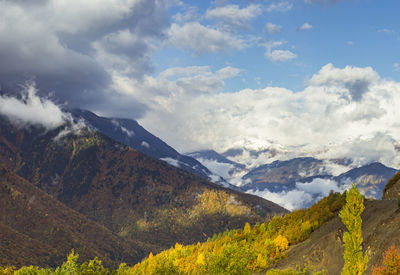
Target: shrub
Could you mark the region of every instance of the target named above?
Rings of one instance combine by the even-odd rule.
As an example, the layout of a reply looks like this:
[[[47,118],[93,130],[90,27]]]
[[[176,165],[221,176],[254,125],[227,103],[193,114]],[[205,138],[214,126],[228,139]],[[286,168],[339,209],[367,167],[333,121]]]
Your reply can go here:
[[[396,248],[396,246],[392,245],[383,255],[383,265],[378,267],[379,266],[375,266],[372,270],[372,274],[375,275],[388,275],[393,274],[395,275],[400,274],[400,248]]]

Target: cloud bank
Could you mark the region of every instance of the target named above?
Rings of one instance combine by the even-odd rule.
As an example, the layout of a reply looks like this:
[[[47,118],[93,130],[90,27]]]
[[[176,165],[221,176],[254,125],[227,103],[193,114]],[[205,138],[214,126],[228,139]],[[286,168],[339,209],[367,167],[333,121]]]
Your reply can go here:
[[[388,166],[399,168],[400,158],[397,150],[400,138],[400,125],[396,118],[400,116],[400,83],[383,79],[370,67],[361,68],[348,66],[340,69],[332,64],[327,64],[309,80],[304,90],[295,92],[281,87],[266,87],[262,89],[246,89],[231,93],[223,93],[225,80],[241,75],[237,68],[227,67],[214,72],[208,67],[170,68],[156,77],[148,77],[141,83],[122,78],[115,82],[119,90],[137,97],[147,97],[145,103],[151,110],[140,122],[152,132],[162,137],[170,144],[181,151],[191,151],[210,148],[222,152],[232,147],[244,145],[249,141],[257,145],[258,149],[268,148],[273,145],[281,150],[296,152],[297,156],[312,155],[319,158],[353,158],[361,164],[377,160]]]
[[[348,185],[340,185],[335,181],[329,179],[325,179],[317,178],[311,182],[305,183],[296,183],[295,189],[288,191],[283,191],[279,193],[271,192],[267,190],[261,191],[253,191],[251,190],[247,192],[264,198],[280,205],[291,211],[297,209],[305,208],[310,206],[314,202],[319,200],[329,195],[330,191],[337,192],[342,192],[351,187]]]

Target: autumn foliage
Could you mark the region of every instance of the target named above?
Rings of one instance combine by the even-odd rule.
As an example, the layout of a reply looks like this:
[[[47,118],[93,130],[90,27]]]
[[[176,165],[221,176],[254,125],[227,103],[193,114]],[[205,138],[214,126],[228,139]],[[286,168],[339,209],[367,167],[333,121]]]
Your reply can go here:
[[[342,271],[342,275],[364,275],[367,268],[368,256],[363,254],[361,245],[363,241],[361,228],[362,224],[361,214],[364,210],[364,206],[363,204],[364,200],[362,196],[354,184],[351,189],[347,191],[346,198],[346,203],[339,215],[343,223],[349,231],[344,233],[343,240],[345,249],[344,258],[345,263]]]
[[[151,255],[146,259],[131,269],[126,269],[127,274],[250,274],[266,270],[273,263],[284,257],[289,246],[307,239],[310,234],[328,220],[337,214],[344,204],[344,195],[332,194],[306,210],[295,211],[282,217],[275,217],[268,223],[257,224],[252,227],[247,222],[243,229],[227,231],[214,236],[204,243],[198,243],[194,245],[183,246],[177,243],[174,247],[155,256]]]
[[[372,275],[395,275],[400,274],[400,248],[393,245],[383,254],[383,262],[381,266],[375,266],[372,270]]]
[[[243,229],[229,230],[209,238],[206,242],[183,246],[177,242],[174,247],[156,255],[150,254],[146,259],[132,267],[122,264],[115,270],[111,271],[103,267],[101,262],[97,259],[78,264],[78,255],[73,252],[69,255],[67,260],[62,266],[55,269],[44,269],[37,267],[24,267],[16,271],[12,267],[0,269],[0,274],[118,274],[122,275],[135,274],[249,274],[266,271],[272,263],[276,262],[285,257],[289,247],[308,238],[310,234],[328,220],[336,215],[344,204],[344,195],[333,193],[328,196],[306,210],[297,210],[280,218],[276,216],[267,223],[263,223],[252,226],[247,222]],[[223,193],[208,192],[199,197],[199,203],[195,211],[202,211],[220,213],[228,212],[241,214],[247,210],[231,200],[229,196]],[[296,273],[272,273],[275,274],[308,274],[303,270]]]

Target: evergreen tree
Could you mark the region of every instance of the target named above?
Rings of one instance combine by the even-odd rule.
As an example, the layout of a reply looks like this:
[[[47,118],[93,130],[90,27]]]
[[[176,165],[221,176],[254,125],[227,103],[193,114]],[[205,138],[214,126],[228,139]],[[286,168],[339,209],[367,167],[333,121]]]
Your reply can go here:
[[[346,204],[340,212],[339,215],[344,225],[345,225],[349,232],[345,232],[343,238],[345,250],[344,255],[344,259],[345,263],[342,271],[342,275],[364,275],[367,268],[368,256],[363,254],[361,246],[363,241],[362,236],[362,220],[360,216],[364,209],[363,201],[364,200],[354,183],[352,187],[347,193],[346,198]]]

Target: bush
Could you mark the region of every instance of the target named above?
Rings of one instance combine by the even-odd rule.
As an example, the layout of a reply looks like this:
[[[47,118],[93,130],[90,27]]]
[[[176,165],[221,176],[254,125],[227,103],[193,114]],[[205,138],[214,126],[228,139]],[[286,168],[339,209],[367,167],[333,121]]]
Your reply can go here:
[[[396,248],[396,246],[392,245],[383,255],[383,265],[378,267],[379,266],[375,266],[372,270],[372,274],[375,275],[399,274],[400,274],[400,248]]]

